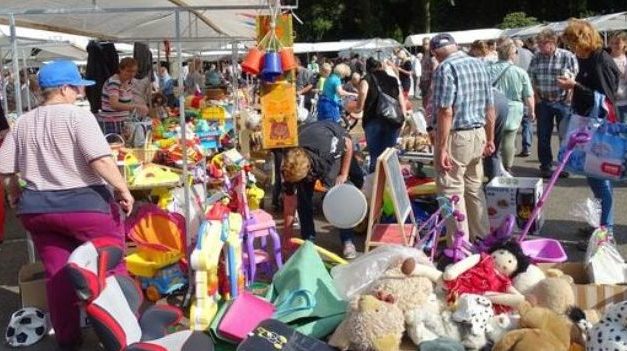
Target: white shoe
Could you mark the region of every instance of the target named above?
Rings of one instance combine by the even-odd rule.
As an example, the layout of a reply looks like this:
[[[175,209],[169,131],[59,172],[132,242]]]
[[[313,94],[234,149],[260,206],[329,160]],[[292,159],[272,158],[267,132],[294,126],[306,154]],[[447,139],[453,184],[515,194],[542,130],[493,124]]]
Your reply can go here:
[[[357,251],[355,245],[350,241],[348,241],[344,243],[343,253],[343,257],[348,260],[355,259],[357,256]]]

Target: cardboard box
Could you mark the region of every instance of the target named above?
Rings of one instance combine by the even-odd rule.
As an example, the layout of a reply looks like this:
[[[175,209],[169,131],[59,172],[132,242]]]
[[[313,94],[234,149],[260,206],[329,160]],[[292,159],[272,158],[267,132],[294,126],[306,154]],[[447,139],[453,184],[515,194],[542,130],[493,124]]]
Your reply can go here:
[[[564,273],[573,277],[575,283],[573,287],[576,305],[583,309],[595,309],[602,313],[609,305],[626,300],[627,300],[627,285],[590,284],[588,275],[583,264],[578,262],[567,262],[565,263],[542,263],[538,265],[541,269],[545,270],[549,268],[557,268],[563,271]]]
[[[37,262],[35,263],[27,264],[21,267],[18,273],[18,282],[20,291],[22,307],[34,307],[46,312],[48,308],[46,295],[45,278],[45,274],[43,266],[41,262]]]
[[[510,214],[515,216],[514,232],[520,232],[524,227],[526,221],[529,217],[537,204],[543,192],[543,183],[541,178],[531,178],[515,177],[511,178],[503,177],[495,177],[491,182],[487,184],[485,191],[491,230],[494,230],[502,224],[506,216]],[[531,229],[529,234],[534,234],[538,233],[543,224],[544,220],[541,211]]]

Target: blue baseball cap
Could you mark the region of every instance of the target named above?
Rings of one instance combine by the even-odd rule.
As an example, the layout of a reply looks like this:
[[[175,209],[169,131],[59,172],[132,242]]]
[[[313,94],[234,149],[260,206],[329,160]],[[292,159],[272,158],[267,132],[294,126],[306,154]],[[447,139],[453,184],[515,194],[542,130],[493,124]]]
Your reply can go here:
[[[448,33],[442,33],[435,35],[430,41],[430,48],[431,50],[435,50],[441,48],[445,46],[456,44],[455,39]]]
[[[82,79],[77,66],[72,61],[64,60],[59,60],[48,63],[39,70],[38,77],[40,88],[50,88],[59,87],[64,85],[77,86],[90,86],[95,84],[95,81]]]

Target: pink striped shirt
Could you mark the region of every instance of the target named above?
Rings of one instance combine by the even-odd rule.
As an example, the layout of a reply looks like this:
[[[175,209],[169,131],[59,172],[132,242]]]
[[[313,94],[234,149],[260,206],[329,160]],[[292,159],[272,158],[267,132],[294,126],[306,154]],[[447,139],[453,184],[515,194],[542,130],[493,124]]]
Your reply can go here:
[[[89,163],[98,158],[112,154],[110,148],[101,131],[94,115],[88,111],[69,104],[58,104],[41,106],[21,116],[17,121],[12,131],[6,137],[0,149],[0,174],[19,173],[21,178],[26,181],[28,189],[40,191],[49,190],[64,190],[105,184],[102,178],[92,170]]]

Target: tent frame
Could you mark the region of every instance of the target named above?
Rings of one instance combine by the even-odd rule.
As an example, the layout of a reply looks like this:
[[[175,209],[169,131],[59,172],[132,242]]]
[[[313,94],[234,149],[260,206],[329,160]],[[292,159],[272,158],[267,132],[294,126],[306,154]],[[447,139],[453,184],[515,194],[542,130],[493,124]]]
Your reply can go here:
[[[97,7],[91,8],[57,9],[42,9],[4,10],[0,11],[0,16],[9,16],[12,50],[15,58],[18,52],[18,45],[16,33],[16,15],[23,16],[53,14],[91,14],[137,12],[173,12],[175,17],[174,26],[178,66],[179,72],[183,71],[181,24],[180,13],[185,12],[211,10],[262,10],[270,8],[270,4],[266,5],[233,5],[187,6],[156,7],[104,8]],[[183,181],[185,202],[184,203],[184,211],[187,248],[192,245],[192,237],[189,232],[191,223],[190,212],[190,197],[191,191],[188,179],[189,172],[187,158],[183,156]],[[233,125],[237,135],[237,129],[235,117],[239,108],[238,104],[237,77],[233,77],[235,102]],[[185,108],[179,108],[179,122],[182,133],[182,140],[186,140]],[[18,117],[21,113],[22,105],[20,90],[16,88],[16,104]],[[238,40],[234,40],[232,60],[235,68],[237,63]],[[281,10],[293,10],[299,5],[280,5],[280,0],[269,0],[278,2]],[[14,72],[19,72],[19,60],[12,60]],[[179,74],[178,81],[179,90],[183,88],[184,82],[183,76]],[[184,107],[184,94],[179,95],[179,106]],[[183,155],[187,155],[187,146],[183,141],[182,150]],[[16,74],[15,85],[21,86],[19,74]],[[191,283],[186,298],[186,303],[191,296]],[[73,34],[67,30],[58,29],[57,31]],[[228,36],[215,38],[217,39],[229,40]],[[132,38],[113,38],[113,40],[121,39],[128,40]],[[152,38],[154,42],[163,38]],[[201,42],[207,38],[199,38]]]

